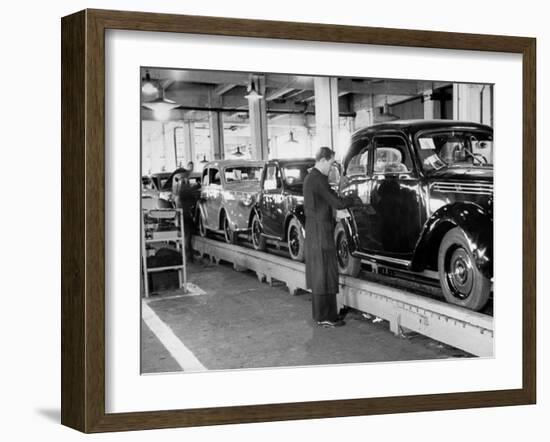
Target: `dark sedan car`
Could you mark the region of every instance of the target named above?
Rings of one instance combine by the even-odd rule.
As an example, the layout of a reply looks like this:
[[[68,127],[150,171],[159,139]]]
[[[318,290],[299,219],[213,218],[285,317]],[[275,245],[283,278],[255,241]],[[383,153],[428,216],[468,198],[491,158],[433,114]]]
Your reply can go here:
[[[292,259],[303,261],[304,257],[304,232],[305,218],[303,206],[303,183],[309,169],[315,165],[315,158],[302,158],[300,159],[281,159],[271,160],[266,163],[262,172],[260,184],[260,193],[255,208],[254,216],[252,220],[252,241],[256,250],[265,250],[267,240],[272,240],[288,243],[289,252]]]
[[[338,213],[340,220],[335,233],[340,272],[357,276],[361,259],[415,272],[430,270],[437,271],[446,301],[473,310],[481,310],[491,294],[493,270],[493,130],[482,124],[444,120],[405,120],[375,125],[355,132],[343,165],[343,174],[340,186],[341,195],[352,195],[363,203]]]

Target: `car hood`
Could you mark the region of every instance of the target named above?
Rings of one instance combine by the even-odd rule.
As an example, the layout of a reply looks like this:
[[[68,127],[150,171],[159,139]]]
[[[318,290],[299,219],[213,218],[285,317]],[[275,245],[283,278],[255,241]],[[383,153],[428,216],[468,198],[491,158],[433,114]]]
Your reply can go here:
[[[241,181],[243,182],[225,183],[225,190],[234,191],[246,192],[255,193],[259,192],[260,188],[260,183],[257,181]]]
[[[451,167],[447,168],[444,168],[429,174],[429,178],[434,179],[443,179],[457,181],[478,181],[493,182],[493,167]]]

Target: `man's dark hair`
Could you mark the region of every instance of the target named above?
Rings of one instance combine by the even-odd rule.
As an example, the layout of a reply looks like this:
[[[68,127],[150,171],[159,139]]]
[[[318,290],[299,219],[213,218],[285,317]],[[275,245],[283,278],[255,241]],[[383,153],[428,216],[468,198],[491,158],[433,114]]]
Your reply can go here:
[[[331,149],[328,147],[323,146],[325,147],[320,147],[315,156],[316,161],[319,161],[324,158],[327,161],[331,159],[335,156],[335,152]]]

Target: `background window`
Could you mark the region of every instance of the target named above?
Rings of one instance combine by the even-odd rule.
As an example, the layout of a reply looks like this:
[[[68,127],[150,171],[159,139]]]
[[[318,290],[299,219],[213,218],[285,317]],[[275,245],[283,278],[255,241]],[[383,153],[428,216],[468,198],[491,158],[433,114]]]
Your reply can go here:
[[[238,166],[240,167],[232,167],[224,169],[225,179],[227,183],[231,182],[242,181],[258,181],[261,171],[261,167]]]
[[[381,137],[376,140],[376,146],[374,154],[374,173],[384,174],[385,173],[407,173],[412,171],[412,161],[405,141],[400,137]]]
[[[365,146],[361,152],[353,157],[348,164],[346,174],[349,178],[349,176],[366,176],[368,172],[369,155],[368,146]]]
[[[266,171],[266,176],[264,182],[264,190],[274,190],[281,187],[281,182],[278,167],[276,166],[269,166]]]
[[[221,179],[220,174],[218,169],[212,168],[210,169],[209,170],[209,180],[210,184],[217,185],[221,185]]]

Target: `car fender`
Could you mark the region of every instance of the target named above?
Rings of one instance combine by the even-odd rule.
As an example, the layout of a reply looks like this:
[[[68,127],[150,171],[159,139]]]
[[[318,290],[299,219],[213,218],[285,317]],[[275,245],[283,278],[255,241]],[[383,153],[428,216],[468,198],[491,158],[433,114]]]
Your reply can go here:
[[[198,222],[199,218],[199,217],[201,214],[206,221],[206,215],[203,206],[204,202],[200,200],[196,203],[195,215],[196,219],[195,222]]]
[[[287,239],[287,235],[288,227],[292,218],[296,218],[302,226],[302,232],[305,238],[305,211],[303,205],[299,205],[292,208],[285,218],[283,239],[286,241]]]
[[[339,222],[343,227],[346,233],[348,244],[349,249],[350,253],[356,252],[358,248],[358,240],[356,226],[351,214],[348,209],[337,210],[336,219],[338,224]]]
[[[223,229],[222,218],[222,214],[226,213],[225,214],[225,215],[228,219],[228,220],[231,226],[232,225],[230,212],[226,206],[222,204],[221,203],[217,216],[217,221],[218,227],[219,229]]]
[[[304,206],[302,205],[298,205],[292,209],[287,217],[287,221],[288,220],[292,217],[296,217],[301,224],[305,227],[305,213]]]
[[[447,205],[435,211],[425,224],[416,244],[410,268],[415,271],[422,271],[429,265],[437,261],[437,256],[442,238],[452,228],[459,227],[463,230],[470,243],[470,247],[474,255],[477,268],[488,278],[492,278],[493,274],[493,220],[489,213],[477,204],[465,202],[460,202]]]
[[[250,212],[249,221],[249,228],[253,227],[252,226],[252,222],[254,218],[255,215],[257,215],[260,222],[260,224],[263,230],[263,223],[261,214],[261,210],[259,210],[259,208],[257,204],[253,206]]]

